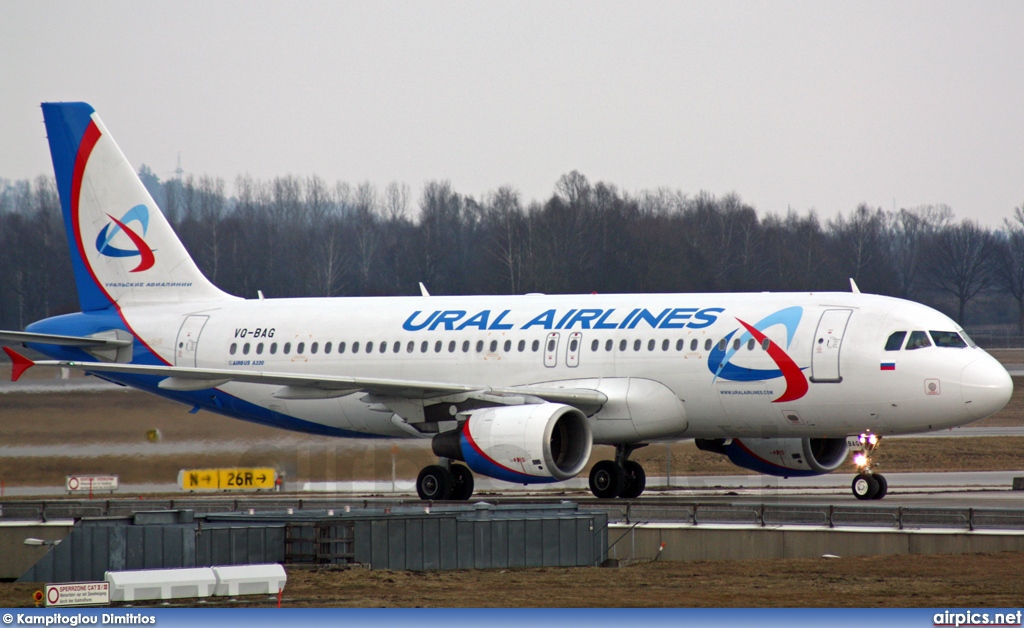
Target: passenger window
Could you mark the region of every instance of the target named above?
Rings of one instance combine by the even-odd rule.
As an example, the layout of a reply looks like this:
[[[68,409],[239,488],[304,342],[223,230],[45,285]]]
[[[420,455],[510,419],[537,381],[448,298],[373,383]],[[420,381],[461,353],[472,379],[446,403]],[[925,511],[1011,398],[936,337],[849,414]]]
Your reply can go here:
[[[237,343],[232,343],[230,346],[229,350],[229,354],[231,355],[235,355],[237,350]]]
[[[676,345],[676,350],[678,351],[682,351],[686,342],[682,339],[678,339]]]
[[[315,342],[311,344],[311,353],[315,355],[318,351],[319,345],[318,347],[318,342]]]
[[[379,351],[381,353],[387,353],[387,341],[381,341]],[[401,343],[396,343],[394,350],[396,352],[398,352]]]
[[[330,342],[325,343],[324,349],[324,353],[326,354],[330,354],[332,349],[332,342],[328,341]]]
[[[547,347],[547,351],[551,352],[555,350],[555,348],[556,344],[554,339],[552,339],[548,341]]]
[[[256,345],[256,353],[257,355],[261,355],[263,353],[264,345],[262,342]]]
[[[591,349],[592,352],[596,352],[599,350],[600,346],[600,341],[596,339],[595,338],[592,342]]]
[[[304,351],[305,347],[304,342],[300,342],[297,346],[297,354],[301,354],[305,352]]]
[[[570,341],[569,350],[569,351],[574,353],[577,351],[578,347],[578,342],[575,338]]]
[[[740,339],[736,338],[738,339],[734,339],[733,344],[733,350],[737,352],[740,348]]]
[[[357,341],[353,343],[352,348],[352,353],[356,354],[357,353],[359,352],[360,348],[360,343]]]
[[[770,345],[770,339],[766,338],[762,340],[761,345],[762,350],[767,351]]]
[[[415,347],[415,342],[410,340],[407,344],[407,351],[408,353],[412,353],[414,351]]]
[[[520,340],[517,347],[519,352],[523,352],[525,349],[525,344],[526,346],[525,340]]]
[[[670,342],[668,339],[664,339],[662,343],[662,349],[663,351],[667,351],[669,350]]]
[[[899,351],[907,334],[907,331],[898,331],[891,334],[888,338],[885,345],[885,351]]]
[[[934,343],[938,347],[966,348],[966,344],[956,332],[938,331],[931,330],[930,334]]]
[[[276,354],[278,346],[276,342],[270,344],[270,354]]]
[[[698,347],[698,340],[696,339],[692,339],[690,345],[690,351],[696,351]]]
[[[368,353],[372,353],[374,348],[374,343],[372,342],[367,342],[365,345],[365,352]]]
[[[286,355],[290,353],[291,348],[291,344],[290,342],[286,342],[283,347],[283,353],[286,354]]]
[[[723,339],[720,340],[719,345],[719,351],[723,351],[726,349],[727,345],[727,340],[723,338]]]
[[[906,346],[906,350],[913,350],[931,346],[931,343],[925,331],[912,331]]]
[[[250,345],[249,343],[245,343],[242,348],[243,354],[248,355],[248,354],[250,350]]]
[[[533,352],[537,352],[539,349],[539,340],[534,340],[532,343],[531,347]]]
[[[642,342],[639,338],[634,341],[634,348],[633,346],[634,351],[639,351],[641,350]]]
[[[756,343],[754,339],[752,338],[748,340],[747,346],[747,350],[750,351],[754,349]]]
[[[470,346],[470,342],[467,340],[465,340],[462,345],[462,351],[465,353],[469,351]]]
[[[429,342],[427,341],[422,341],[420,349],[421,353],[426,353],[428,350],[429,346]],[[440,342],[438,342],[437,351],[440,351]]]
[[[448,352],[450,353],[454,353],[456,349],[456,342],[454,341],[450,341],[448,347]]]
[[[654,339],[650,339],[648,343],[648,350],[652,352],[655,348],[656,343]]]
[[[504,352],[510,352],[511,348],[511,342],[510,340],[506,340],[503,347]]]
[[[345,353],[346,347],[346,343],[344,342],[339,342],[338,345],[338,353],[341,354]]]
[[[480,353],[484,350],[483,349],[484,344],[482,340],[478,340],[476,344],[476,352]]]
[[[489,348],[489,352],[494,354],[497,350],[497,344],[498,344],[496,340],[492,340],[490,343]]]
[[[608,339],[605,344],[605,350],[608,351],[612,351],[612,350],[614,346],[614,341],[610,339]]]
[[[401,349],[401,342],[399,341],[395,341],[393,345],[393,352],[395,353],[399,353]],[[386,348],[386,344],[382,342],[382,353],[385,352]]]
[[[624,338],[620,341],[619,350],[624,352],[627,348],[627,342]]]
[[[712,340],[710,339],[706,339],[705,344],[705,351],[710,351],[712,347]]]

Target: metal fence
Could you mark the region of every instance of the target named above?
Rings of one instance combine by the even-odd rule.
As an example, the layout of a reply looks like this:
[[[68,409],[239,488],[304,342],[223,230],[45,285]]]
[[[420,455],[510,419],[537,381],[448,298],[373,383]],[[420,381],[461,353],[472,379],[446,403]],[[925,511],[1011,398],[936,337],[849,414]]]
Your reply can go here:
[[[581,509],[601,509],[608,514],[610,523],[673,522],[694,525],[729,525],[779,526],[783,525],[829,527],[869,527],[902,529],[1020,530],[1024,530],[1024,510],[971,508],[936,508],[868,506],[697,503],[687,504],[647,504],[625,503],[618,505],[581,503]]]

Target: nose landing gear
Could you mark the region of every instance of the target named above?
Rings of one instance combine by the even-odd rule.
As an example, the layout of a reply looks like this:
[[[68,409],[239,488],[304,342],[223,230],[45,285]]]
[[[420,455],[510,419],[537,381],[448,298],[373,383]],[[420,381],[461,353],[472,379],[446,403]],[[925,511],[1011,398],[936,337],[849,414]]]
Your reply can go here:
[[[858,439],[863,449],[854,456],[854,461],[860,471],[853,481],[851,486],[853,494],[858,500],[881,500],[887,493],[887,482],[884,476],[872,470],[871,459],[871,453],[879,446],[881,438],[874,434],[861,434]]]

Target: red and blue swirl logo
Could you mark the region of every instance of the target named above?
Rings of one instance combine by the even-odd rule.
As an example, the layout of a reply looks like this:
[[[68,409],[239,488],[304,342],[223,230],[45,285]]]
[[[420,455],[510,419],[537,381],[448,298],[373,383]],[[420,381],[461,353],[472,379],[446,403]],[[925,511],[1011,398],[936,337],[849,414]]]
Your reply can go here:
[[[149,222],[149,212],[145,204],[139,204],[127,211],[119,220],[108,213],[111,222],[107,223],[99,233],[96,240],[96,248],[101,255],[115,258],[140,257],[139,264],[129,272],[141,272],[147,270],[153,266],[155,262],[154,252],[146,243],[144,238],[148,230]],[[114,246],[111,242],[121,231],[125,234],[134,246],[134,250]],[[142,235],[127,225],[136,221],[141,228]]]
[[[741,382],[763,381],[783,377],[787,387],[781,396],[773,400],[773,404],[799,399],[807,393],[809,386],[803,371],[786,352],[791,344],[802,316],[802,308],[794,305],[769,315],[752,325],[738,318],[736,319],[742,327],[732,331],[720,343],[715,345],[708,357],[708,367],[717,379]],[[778,368],[772,369],[748,368],[731,363],[736,354],[751,340],[764,347],[767,342],[766,352]],[[786,329],[786,349],[781,347],[764,333],[768,328],[781,324]],[[738,342],[732,342],[734,335],[742,329],[744,333],[739,337]]]

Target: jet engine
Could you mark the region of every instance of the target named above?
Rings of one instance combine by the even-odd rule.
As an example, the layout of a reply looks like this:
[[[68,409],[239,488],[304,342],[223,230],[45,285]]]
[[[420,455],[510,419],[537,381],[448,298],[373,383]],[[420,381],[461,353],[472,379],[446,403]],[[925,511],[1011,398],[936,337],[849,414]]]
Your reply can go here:
[[[459,429],[437,434],[432,441],[432,449],[437,456],[463,461],[476,473],[511,482],[523,484],[554,482],[570,479],[582,471],[589,459],[592,446],[592,432],[586,416],[578,409],[562,404],[542,403],[511,406],[488,407],[473,411]]]
[[[751,438],[747,439],[695,439],[695,444],[699,449],[725,455],[738,466],[764,474],[785,477],[813,476],[828,473],[837,469],[847,458],[849,447],[845,438],[780,438],[774,439]]]

